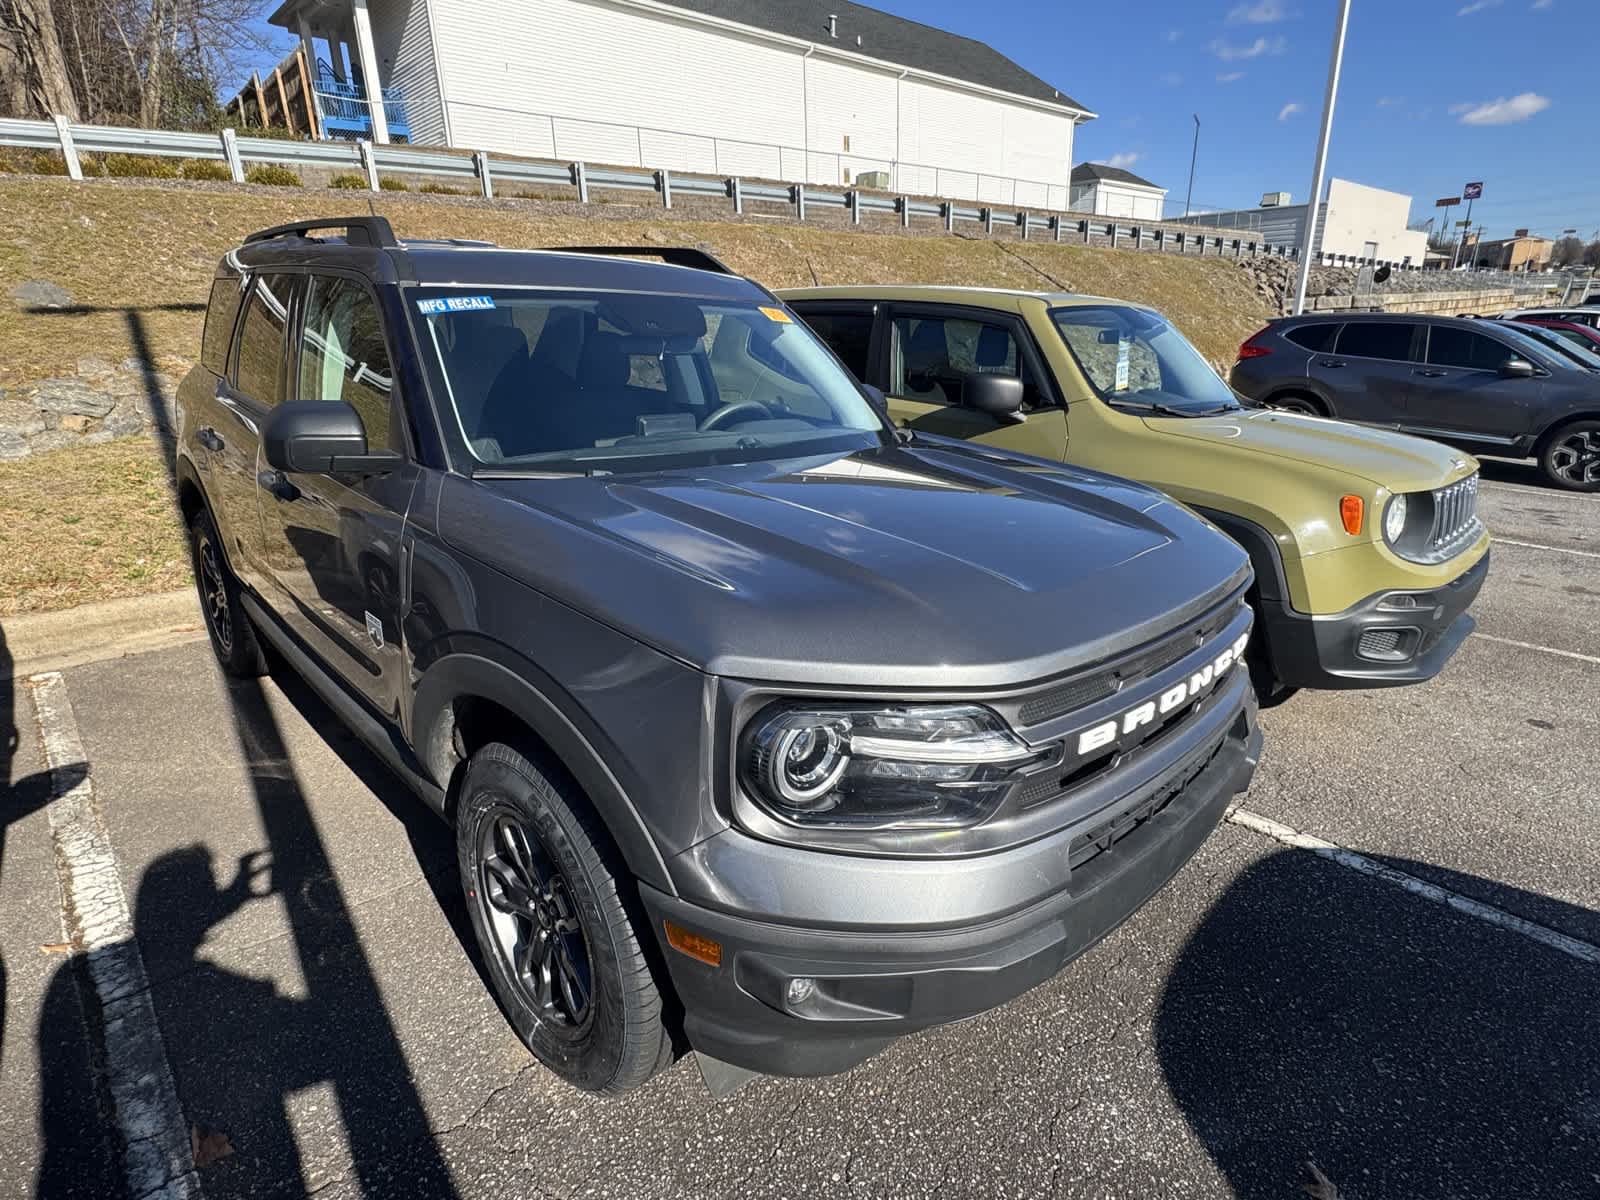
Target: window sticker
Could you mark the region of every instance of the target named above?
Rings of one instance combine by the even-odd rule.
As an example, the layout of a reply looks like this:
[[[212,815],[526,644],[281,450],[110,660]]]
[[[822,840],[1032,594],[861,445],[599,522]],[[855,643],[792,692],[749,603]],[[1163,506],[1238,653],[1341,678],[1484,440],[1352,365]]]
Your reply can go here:
[[[489,295],[418,299],[416,303],[420,312],[427,314],[494,310],[496,306],[494,298]]]
[[[774,322],[784,324],[792,324],[792,318],[783,309],[770,306],[762,306],[758,310]]]
[[[1131,341],[1125,339],[1119,339],[1114,383],[1114,391],[1123,392],[1129,390],[1130,380],[1130,363]]]

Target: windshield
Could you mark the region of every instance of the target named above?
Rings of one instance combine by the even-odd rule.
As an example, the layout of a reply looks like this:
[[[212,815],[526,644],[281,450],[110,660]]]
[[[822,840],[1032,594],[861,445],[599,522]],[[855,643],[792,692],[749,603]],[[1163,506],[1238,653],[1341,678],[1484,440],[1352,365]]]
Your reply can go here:
[[[612,473],[821,453],[879,443],[885,429],[876,411],[816,337],[780,307],[635,293],[561,294],[514,289],[427,289],[408,293],[419,317],[423,354],[471,452],[484,467],[512,471]]]
[[[1600,356],[1585,345],[1569,339],[1556,330],[1537,326],[1521,326],[1513,328],[1503,326],[1500,332],[1509,332],[1514,335],[1513,340],[1532,340],[1546,351],[1547,356],[1555,358],[1561,367],[1570,367],[1574,364],[1587,369],[1600,369]],[[1542,366],[1546,360],[1539,360]]]
[[[1051,317],[1066,344],[1101,398],[1114,407],[1163,415],[1198,416],[1233,410],[1240,407],[1232,390],[1199,353],[1172,325],[1155,312],[1119,305],[1085,305],[1052,310]]]

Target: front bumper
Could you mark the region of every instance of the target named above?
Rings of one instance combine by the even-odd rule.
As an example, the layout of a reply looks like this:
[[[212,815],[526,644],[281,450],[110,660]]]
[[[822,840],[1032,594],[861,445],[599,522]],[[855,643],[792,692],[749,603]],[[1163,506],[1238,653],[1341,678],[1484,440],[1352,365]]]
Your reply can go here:
[[[1110,843],[1071,869],[1068,886],[1008,916],[920,932],[899,923],[870,924],[875,901],[870,889],[858,898],[865,921],[849,930],[789,925],[737,916],[643,887],[643,897],[682,1003],[687,1037],[696,1050],[738,1067],[769,1074],[812,1077],[848,1070],[906,1033],[980,1014],[1047,980],[1135,912],[1187,862],[1218,823],[1230,798],[1247,787],[1259,757],[1261,737],[1241,670],[1233,719],[1163,778],[1043,841],[1066,859],[1089,832]],[[721,965],[714,967],[666,947],[662,926],[668,920],[721,944]],[[995,872],[1015,870],[1012,853],[984,856]]]
[[[1428,590],[1387,590],[1368,597],[1338,614],[1312,616],[1295,611],[1286,600],[1262,600],[1258,614],[1274,674],[1284,686],[1332,689],[1396,686],[1424,682],[1436,676],[1475,626],[1467,611],[1483,586],[1490,565],[1487,551],[1474,566],[1444,586]]]

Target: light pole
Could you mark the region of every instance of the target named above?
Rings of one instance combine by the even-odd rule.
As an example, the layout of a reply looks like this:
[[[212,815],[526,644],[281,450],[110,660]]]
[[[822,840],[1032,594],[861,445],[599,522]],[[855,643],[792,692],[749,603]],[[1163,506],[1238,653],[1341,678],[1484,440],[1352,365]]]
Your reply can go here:
[[[1303,238],[1294,312],[1297,316],[1303,312],[1318,221],[1319,208],[1343,54],[1351,0],[1340,0],[1329,70],[1318,146]]]
[[[1192,194],[1201,122],[1197,114],[1193,114],[1193,118],[1195,127],[1191,160],[1191,167],[1184,216],[1189,216],[1192,199]]]

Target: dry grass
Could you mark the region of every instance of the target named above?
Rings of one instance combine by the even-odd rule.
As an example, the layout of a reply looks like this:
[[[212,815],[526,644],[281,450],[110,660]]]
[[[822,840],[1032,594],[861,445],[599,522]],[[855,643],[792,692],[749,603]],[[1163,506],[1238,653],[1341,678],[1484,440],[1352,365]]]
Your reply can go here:
[[[511,247],[589,243],[704,244],[733,266],[772,287],[859,282],[945,283],[1077,290],[1136,300],[1162,308],[1212,360],[1224,361],[1267,314],[1244,274],[1229,262],[1060,245],[898,232],[887,219],[867,232],[753,220],[707,220],[701,215],[611,204],[583,215],[571,204],[553,201],[500,202],[398,193],[367,195],[224,185],[100,180],[85,184],[40,177],[0,177],[0,348],[0,389],[71,372],[79,357],[93,353],[114,361],[147,352],[163,370],[174,371],[196,356],[210,277],[220,256],[250,230],[291,220],[373,208],[391,219],[400,235],[483,238]],[[157,455],[143,439],[59,452],[0,465],[0,613],[40,610],[178,586],[188,577],[187,558]],[[23,312],[8,296],[13,286],[31,279],[52,281],[73,293],[75,309],[64,312]]]
[[[0,465],[0,615],[58,609],[82,603],[172,589],[189,580],[188,553],[159,453],[151,441],[129,438],[87,447],[59,450]]]

